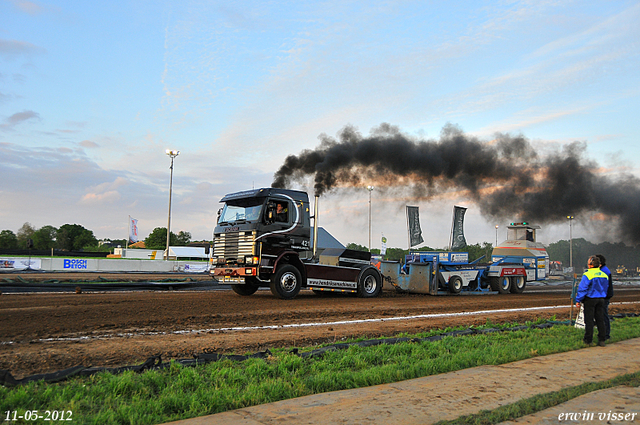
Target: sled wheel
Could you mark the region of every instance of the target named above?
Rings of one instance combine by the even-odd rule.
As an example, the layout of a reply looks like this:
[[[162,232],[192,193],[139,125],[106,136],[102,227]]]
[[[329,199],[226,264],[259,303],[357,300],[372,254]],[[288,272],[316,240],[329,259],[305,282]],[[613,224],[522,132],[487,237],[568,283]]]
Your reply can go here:
[[[524,276],[513,276],[509,279],[511,279],[511,286],[510,291],[515,294],[519,294],[523,292],[526,286],[526,280]]]
[[[498,278],[497,279],[497,286],[496,290],[501,294],[506,294],[510,292],[511,284],[509,277],[505,276]]]
[[[363,272],[360,276],[358,282],[358,287],[357,291],[358,297],[362,297],[364,298],[371,297],[375,297],[379,295],[382,289],[382,285],[380,277],[376,271],[369,269]]]
[[[277,268],[276,272],[273,276],[270,282],[270,288],[273,295],[283,299],[293,299],[299,292],[302,285],[302,278],[298,269],[292,265],[286,264]]]
[[[448,283],[449,291],[454,294],[457,294],[461,292],[463,285],[462,279],[458,276],[455,276],[451,277]]]

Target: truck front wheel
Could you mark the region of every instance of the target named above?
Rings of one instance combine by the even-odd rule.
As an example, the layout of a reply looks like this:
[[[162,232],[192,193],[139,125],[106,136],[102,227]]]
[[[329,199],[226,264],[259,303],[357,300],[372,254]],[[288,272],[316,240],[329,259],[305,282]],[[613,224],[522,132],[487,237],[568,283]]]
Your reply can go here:
[[[525,288],[526,284],[526,280],[524,276],[514,276],[512,277],[511,278],[511,287],[510,289],[511,293],[519,294],[523,292]]]
[[[244,296],[249,296],[255,293],[259,289],[259,284],[255,280],[255,278],[245,278],[245,284],[232,284],[231,287],[234,292],[239,295]]]
[[[358,297],[375,297],[379,295],[382,289],[382,283],[380,277],[376,271],[370,269],[363,271],[358,281],[357,292]]]
[[[292,299],[299,293],[302,283],[302,278],[298,269],[294,265],[286,264],[277,268],[276,272],[272,277],[270,284],[270,288],[273,295],[283,299]]]

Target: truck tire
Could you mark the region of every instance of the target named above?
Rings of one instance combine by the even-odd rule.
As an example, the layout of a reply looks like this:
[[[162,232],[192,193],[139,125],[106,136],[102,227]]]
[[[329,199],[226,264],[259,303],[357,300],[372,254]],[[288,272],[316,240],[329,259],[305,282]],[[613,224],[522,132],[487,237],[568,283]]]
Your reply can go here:
[[[259,287],[259,283],[255,282],[253,278],[245,278],[245,284],[234,284],[230,285],[233,291],[237,294],[243,296],[249,296],[255,293]]]
[[[511,279],[511,286],[510,291],[515,294],[519,294],[523,292],[526,286],[526,280],[524,276],[513,276],[509,279]]]
[[[377,297],[380,293],[382,289],[382,284],[380,276],[377,272],[371,269],[369,269],[362,272],[358,280],[357,293],[358,297],[366,298],[371,297]]]
[[[270,287],[272,294],[282,299],[293,299],[299,292],[302,285],[302,278],[300,272],[295,266],[289,264],[285,264],[278,267],[275,274],[272,277],[270,283]]]
[[[462,279],[458,276],[452,276],[449,280],[448,284],[448,288],[451,293],[456,294],[460,293],[462,289],[463,285]]]

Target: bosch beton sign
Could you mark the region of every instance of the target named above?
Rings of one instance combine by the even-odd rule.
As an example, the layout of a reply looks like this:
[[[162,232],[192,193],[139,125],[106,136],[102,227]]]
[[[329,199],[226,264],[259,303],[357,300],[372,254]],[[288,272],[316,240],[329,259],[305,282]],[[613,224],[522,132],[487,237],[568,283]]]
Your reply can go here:
[[[64,269],[87,269],[87,260],[79,259],[64,259],[64,261],[63,265]]]

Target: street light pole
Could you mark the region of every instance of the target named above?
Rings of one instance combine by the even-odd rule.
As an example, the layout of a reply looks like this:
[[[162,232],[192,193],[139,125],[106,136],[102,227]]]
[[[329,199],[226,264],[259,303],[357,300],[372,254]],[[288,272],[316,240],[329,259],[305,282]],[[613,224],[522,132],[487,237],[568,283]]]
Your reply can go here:
[[[573,274],[573,263],[572,244],[572,222],[574,218],[574,216],[567,216],[568,221],[569,219],[570,227],[570,267]]]
[[[576,280],[576,274],[573,268],[573,264],[572,241],[572,222],[575,217],[570,215],[566,217],[568,218],[570,225],[570,265],[571,273],[573,281],[572,286],[571,300],[570,319],[570,324],[573,323],[573,308],[575,304],[576,300],[577,291]]]
[[[369,191],[369,242],[368,249],[369,247],[369,252],[371,252],[371,241],[372,223],[371,225],[372,219],[371,200],[371,193],[375,187],[371,186],[367,186],[367,190]]]
[[[170,184],[169,203],[168,218],[166,243],[165,260],[169,260],[170,231],[171,219],[171,213],[172,191],[172,186],[173,170],[174,158],[178,156],[180,152],[176,150],[171,150],[167,149],[166,154],[171,158],[170,173]]]
[[[498,231],[499,225],[495,225],[496,234],[496,238],[495,247],[499,246],[498,245]]]

